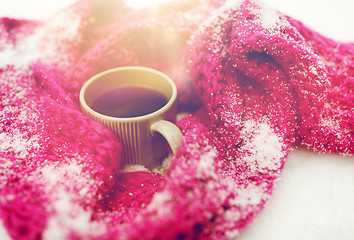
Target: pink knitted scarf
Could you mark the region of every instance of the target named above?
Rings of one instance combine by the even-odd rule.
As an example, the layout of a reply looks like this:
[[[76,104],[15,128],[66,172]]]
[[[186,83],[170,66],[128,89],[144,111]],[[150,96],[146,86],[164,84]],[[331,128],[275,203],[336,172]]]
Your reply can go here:
[[[297,21],[269,8],[260,2],[246,1],[238,3],[213,0],[176,1],[141,10],[134,10],[118,0],[81,0],[47,21],[41,22],[4,18],[0,19],[0,212],[0,222],[12,239],[142,239],[204,239],[231,239],[237,237],[262,209],[272,193],[275,184],[280,175],[291,146],[302,145],[315,151],[353,154],[353,122],[354,44],[336,42],[313,31]],[[140,166],[130,167],[121,172],[121,145],[112,132],[82,114],[78,102],[78,93],[83,83],[94,74],[110,68],[125,65],[141,65],[155,68],[166,73],[176,82],[179,93],[179,110],[182,119],[177,123],[185,135],[177,155],[167,158],[162,171],[149,171]]]

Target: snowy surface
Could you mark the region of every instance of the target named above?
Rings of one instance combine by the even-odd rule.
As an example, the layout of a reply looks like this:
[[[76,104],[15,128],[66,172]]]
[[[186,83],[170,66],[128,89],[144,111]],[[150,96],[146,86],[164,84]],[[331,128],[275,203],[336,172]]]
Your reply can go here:
[[[273,196],[266,206],[264,210],[256,219],[240,236],[240,240],[262,239],[283,240],[299,239],[303,240],[312,239],[331,240],[335,239],[346,240],[354,239],[354,157],[345,157],[334,154],[318,154],[301,148],[291,153]],[[264,0],[271,6],[301,21],[313,29],[337,41],[354,42],[354,32],[353,28],[354,18],[354,0],[338,0],[334,1],[320,0],[299,0],[295,1],[275,0]],[[49,1],[45,0],[0,0],[0,16],[7,16],[21,18],[45,19],[54,14],[57,10],[71,4],[74,0]],[[6,239],[5,234],[0,223],[0,239]]]

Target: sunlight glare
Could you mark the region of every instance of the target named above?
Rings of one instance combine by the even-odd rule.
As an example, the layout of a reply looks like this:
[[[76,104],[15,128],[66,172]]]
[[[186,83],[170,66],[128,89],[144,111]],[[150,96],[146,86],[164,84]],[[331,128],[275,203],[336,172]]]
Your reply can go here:
[[[133,8],[138,10],[146,7],[151,6],[155,4],[159,4],[160,3],[170,1],[168,0],[124,0],[125,3],[129,6]]]

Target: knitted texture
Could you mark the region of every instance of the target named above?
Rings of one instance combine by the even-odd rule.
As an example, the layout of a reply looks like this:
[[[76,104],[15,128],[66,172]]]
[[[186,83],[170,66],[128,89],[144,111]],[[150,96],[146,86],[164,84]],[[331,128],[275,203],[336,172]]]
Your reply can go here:
[[[354,45],[335,42],[313,31],[297,21],[269,8],[260,2],[248,1],[239,2],[216,0],[175,1],[142,10],[134,10],[118,0],[81,0],[44,22],[0,18],[0,113],[0,222],[12,239],[142,239],[219,239],[234,239],[253,220],[270,197],[292,145],[302,145],[316,151],[353,154],[353,107]],[[78,101],[78,93],[84,82],[97,73],[116,66],[139,65],[155,68],[169,75],[177,84],[179,112],[185,116],[177,124],[184,136],[177,154],[168,158],[160,171],[150,171],[141,166],[120,167],[122,149],[118,139],[110,131],[81,113]]]
[[[208,103],[208,111],[215,113],[216,124],[227,131],[232,132],[239,132],[243,127],[244,120],[250,118],[256,121],[260,118],[266,118],[271,124],[273,129],[279,129],[290,142],[305,145],[315,150],[353,154],[353,105],[352,101],[353,93],[353,44],[339,44],[314,33],[299,23],[271,9],[247,1],[242,3],[238,9],[228,8],[222,9],[220,14],[211,20],[200,33],[195,36],[191,45],[189,55],[190,67],[198,90],[204,101]]]

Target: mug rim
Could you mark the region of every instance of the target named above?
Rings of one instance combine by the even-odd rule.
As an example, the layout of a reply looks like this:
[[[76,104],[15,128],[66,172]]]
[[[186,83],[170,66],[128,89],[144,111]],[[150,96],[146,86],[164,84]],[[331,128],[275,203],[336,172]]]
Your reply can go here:
[[[174,103],[177,97],[177,89],[175,84],[169,76],[164,73],[152,68],[140,66],[123,66],[121,67],[111,68],[94,75],[85,82],[81,88],[79,95],[80,106],[90,113],[90,114],[105,120],[112,121],[126,122],[133,121],[143,121],[147,119],[156,117],[162,114],[170,109]],[[103,76],[109,74],[113,72],[122,71],[126,70],[132,70],[147,71],[159,75],[169,83],[172,88],[172,94],[168,101],[164,106],[157,110],[151,113],[139,116],[133,117],[121,118],[123,117],[115,117],[102,114],[94,110],[86,103],[85,94],[88,87],[94,82]]]

